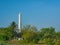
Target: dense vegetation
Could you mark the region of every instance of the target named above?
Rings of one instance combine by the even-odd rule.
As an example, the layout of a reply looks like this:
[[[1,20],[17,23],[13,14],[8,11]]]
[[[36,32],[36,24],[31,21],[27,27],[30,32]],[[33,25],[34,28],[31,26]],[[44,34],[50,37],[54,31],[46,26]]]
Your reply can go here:
[[[11,25],[5,28],[0,28],[0,45],[4,45],[14,44],[18,43],[16,44],[32,44],[30,45],[34,44],[47,45],[60,45],[60,32],[56,32],[55,29],[56,28],[51,27],[47,28],[43,28],[39,30],[34,26],[28,25],[27,25],[22,28],[22,32],[21,32],[23,40],[18,41],[17,32],[16,31],[17,29],[18,31],[17,26],[15,22],[13,22],[10,24]],[[7,44],[7,43],[8,43],[9,44]]]

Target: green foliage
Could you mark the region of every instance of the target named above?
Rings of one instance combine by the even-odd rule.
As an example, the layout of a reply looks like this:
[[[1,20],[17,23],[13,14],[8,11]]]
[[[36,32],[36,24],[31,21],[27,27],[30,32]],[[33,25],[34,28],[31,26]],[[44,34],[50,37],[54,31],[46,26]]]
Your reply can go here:
[[[23,31],[23,35],[21,36],[25,39],[23,40],[27,40],[24,42],[30,43],[31,42],[35,42],[35,41],[34,37],[35,39],[37,35],[37,31],[36,33],[37,30],[36,27],[33,27],[29,25],[25,25],[27,26],[24,26]]]
[[[55,30],[56,29],[52,27],[48,28],[44,28],[40,29],[40,32],[35,26],[27,25],[22,28],[22,33],[21,31],[23,40],[21,40],[18,42],[16,43],[23,44],[32,44],[30,45],[36,44],[49,45],[60,45],[60,32],[56,32]],[[5,41],[9,42],[11,40],[12,41],[14,39],[17,39],[16,34],[17,34],[16,31],[15,31],[17,26],[15,22],[14,21],[10,24],[11,25],[5,28],[0,28],[0,41]],[[4,45],[6,43],[1,43],[1,45]],[[14,37],[15,37],[16,38],[14,38]]]
[[[15,31],[14,29],[15,28],[15,23],[12,22],[13,24],[11,24],[12,25],[6,28],[2,28],[0,29],[0,40],[11,40],[14,37]],[[14,28],[13,28],[14,27]]]

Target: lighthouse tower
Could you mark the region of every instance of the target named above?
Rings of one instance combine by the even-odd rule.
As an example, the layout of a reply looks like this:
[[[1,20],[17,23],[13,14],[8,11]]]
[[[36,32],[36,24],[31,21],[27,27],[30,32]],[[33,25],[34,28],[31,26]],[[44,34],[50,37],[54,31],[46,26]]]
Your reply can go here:
[[[21,34],[22,36],[21,31],[21,16],[22,16],[19,12],[18,19],[18,40],[21,40],[22,38],[22,37]]]
[[[21,14],[19,12],[18,19],[18,31],[20,34],[21,30]]]

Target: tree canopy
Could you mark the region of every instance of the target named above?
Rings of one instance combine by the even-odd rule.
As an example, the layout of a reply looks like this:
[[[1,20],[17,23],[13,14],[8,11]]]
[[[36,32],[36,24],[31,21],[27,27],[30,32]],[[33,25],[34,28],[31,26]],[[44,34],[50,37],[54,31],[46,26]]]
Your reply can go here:
[[[22,44],[40,44],[44,45],[42,44],[47,45],[60,45],[60,32],[57,32],[56,33],[55,28],[51,27],[46,28],[42,28],[39,30],[35,27],[37,26],[26,25],[22,28],[22,32],[21,30],[23,40],[20,40],[19,43]],[[15,31],[17,27],[17,24],[13,21],[8,27],[4,28],[0,28],[0,41],[9,41],[15,39],[19,38],[15,35],[17,35],[17,32]]]

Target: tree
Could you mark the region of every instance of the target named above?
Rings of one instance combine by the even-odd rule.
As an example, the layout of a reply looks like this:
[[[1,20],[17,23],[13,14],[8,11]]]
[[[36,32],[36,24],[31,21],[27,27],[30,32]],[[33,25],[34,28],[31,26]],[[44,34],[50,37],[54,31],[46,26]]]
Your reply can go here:
[[[27,25],[23,27],[23,32],[22,30],[23,34],[22,37],[24,38],[25,42],[31,43],[29,42],[35,42],[33,43],[37,42],[37,28],[35,26]]]
[[[10,24],[11,29],[14,30],[15,30],[17,25],[16,24],[14,21]]]
[[[55,28],[51,27],[49,28],[42,28],[40,32],[40,36],[42,36],[40,40],[41,41],[46,41],[44,43],[48,44],[49,45],[53,45],[54,44],[55,32]]]
[[[9,40],[13,39],[16,34],[16,30],[15,32],[16,27],[16,23],[13,21],[10,26],[5,28],[1,28],[0,35],[1,36],[0,39],[5,40]]]

